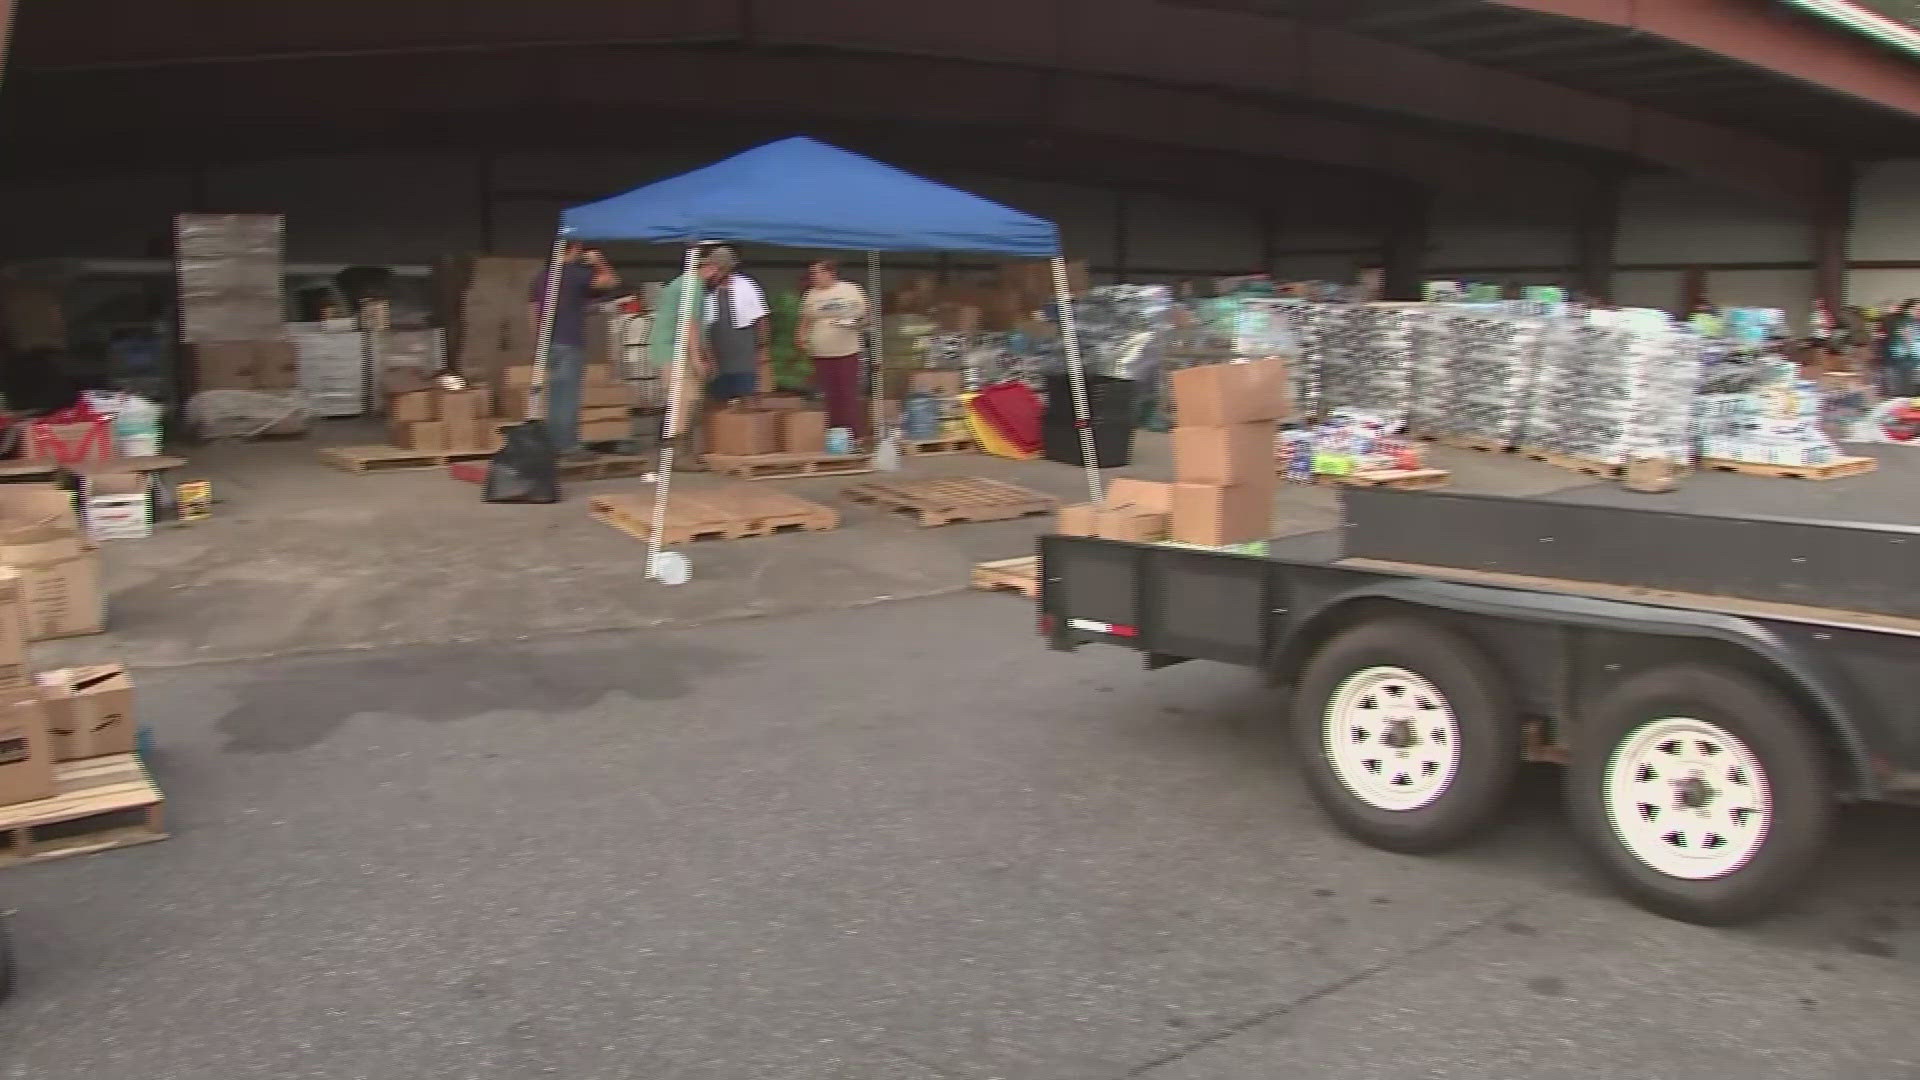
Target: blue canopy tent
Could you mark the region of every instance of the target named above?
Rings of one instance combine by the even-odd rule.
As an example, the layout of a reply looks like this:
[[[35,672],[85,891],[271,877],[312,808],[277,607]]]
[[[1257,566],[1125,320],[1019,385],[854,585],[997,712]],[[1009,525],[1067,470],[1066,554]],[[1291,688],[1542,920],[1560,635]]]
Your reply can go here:
[[[868,252],[870,303],[878,326],[879,253],[952,251],[1050,259],[1091,498],[1101,497],[1081,356],[1057,226],[1052,223],[806,137],[792,137],[756,148],[695,171],[564,211],[552,258],[538,356],[543,384],[562,255],[569,240],[686,243],[685,274],[696,273],[700,244],[727,241]],[[649,545],[648,576],[661,580],[659,540],[663,530],[676,436],[681,432],[682,387],[694,318],[692,289],[683,289],[668,384],[668,407]],[[869,334],[876,444],[881,433],[877,334]]]

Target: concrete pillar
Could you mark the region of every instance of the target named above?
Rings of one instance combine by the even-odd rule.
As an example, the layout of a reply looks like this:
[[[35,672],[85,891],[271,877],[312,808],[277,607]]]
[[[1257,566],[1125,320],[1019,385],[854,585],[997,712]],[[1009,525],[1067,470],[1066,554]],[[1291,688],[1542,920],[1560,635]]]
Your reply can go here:
[[[1383,280],[1383,298],[1387,300],[1409,301],[1419,299],[1427,271],[1433,198],[1431,191],[1421,189],[1408,192],[1384,239]]]
[[[1576,288],[1597,302],[1608,305],[1612,303],[1624,180],[1617,173],[1598,177],[1593,191],[1582,208],[1576,236]]]
[[[1834,162],[1823,196],[1815,211],[1813,225],[1813,251],[1815,271],[1815,297],[1825,303],[1829,314],[1837,316],[1845,302],[1850,239],[1854,216],[1856,171],[1850,162]]]

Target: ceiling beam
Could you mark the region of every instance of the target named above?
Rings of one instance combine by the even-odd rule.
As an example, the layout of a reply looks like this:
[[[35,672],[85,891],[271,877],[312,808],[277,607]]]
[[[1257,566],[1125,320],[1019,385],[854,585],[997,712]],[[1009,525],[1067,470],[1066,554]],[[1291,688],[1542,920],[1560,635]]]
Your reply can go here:
[[[1911,116],[1920,116],[1920,67],[1862,38],[1839,31],[1816,30],[1778,6],[1745,0],[1659,0],[1654,4],[1631,0],[1485,0],[1492,5],[1628,29],[1726,57]]]
[[[1445,125],[1460,139],[1476,131],[1637,158],[1784,201],[1806,203],[1817,197],[1821,163],[1816,156],[1740,129],[1693,124],[1623,101],[1387,43],[1328,26],[1247,12],[1171,6],[1152,0],[970,0],[965,5],[902,4],[895,0],[812,0],[804,6],[770,0],[651,0],[644,4],[578,0],[387,0],[377,20],[347,20],[325,4],[263,4],[255,0],[196,0],[200,18],[180,19],[173,7],[144,0],[44,0],[21,11],[20,64],[38,69],[236,63],[302,56],[548,51],[604,44],[746,42],[770,48],[805,46],[940,58],[1167,86],[1228,90]],[[1651,131],[1706,128],[1721,158],[1671,153],[1672,141]],[[1435,0],[1403,7],[1406,13],[1503,8],[1510,0]],[[917,93],[916,79],[896,86],[849,86],[848,92],[868,96]],[[1602,3],[1609,0],[1511,0],[1512,5]],[[626,77],[661,88],[651,73],[631,70]],[[1662,0],[1643,9],[1711,0]],[[1204,128],[1213,123],[1198,113],[1185,122]]]

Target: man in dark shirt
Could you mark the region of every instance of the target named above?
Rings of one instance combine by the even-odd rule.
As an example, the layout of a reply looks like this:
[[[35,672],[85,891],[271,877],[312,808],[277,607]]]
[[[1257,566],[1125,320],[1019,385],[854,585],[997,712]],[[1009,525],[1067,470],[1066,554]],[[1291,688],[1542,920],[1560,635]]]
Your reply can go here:
[[[573,240],[565,245],[544,383],[546,427],[557,451],[566,456],[580,455],[579,424],[585,361],[585,319],[590,302],[610,295],[618,288],[618,279],[602,253]],[[548,278],[544,272],[533,279],[530,294],[534,323],[538,327],[544,311]]]

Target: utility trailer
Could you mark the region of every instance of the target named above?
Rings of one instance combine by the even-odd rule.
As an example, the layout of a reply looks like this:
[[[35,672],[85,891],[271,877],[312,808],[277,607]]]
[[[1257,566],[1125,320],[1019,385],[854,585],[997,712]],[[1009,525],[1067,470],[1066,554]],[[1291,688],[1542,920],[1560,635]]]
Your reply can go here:
[[[1723,925],[1764,915],[1807,879],[1840,801],[1920,799],[1920,529],[1841,522],[1678,513],[1550,501],[1344,488],[1339,551],[1324,558],[1259,556],[1056,535],[1040,540],[1041,632],[1058,651],[1098,643],[1139,649],[1152,669],[1199,658],[1258,668],[1291,692],[1286,726],[1310,790],[1329,817],[1353,837],[1391,851],[1433,853],[1465,842],[1497,820],[1523,760],[1564,764],[1566,797],[1581,840],[1620,891],[1648,909],[1686,921]]]

